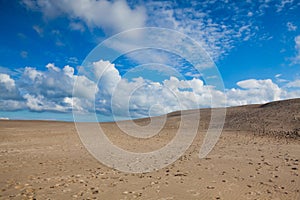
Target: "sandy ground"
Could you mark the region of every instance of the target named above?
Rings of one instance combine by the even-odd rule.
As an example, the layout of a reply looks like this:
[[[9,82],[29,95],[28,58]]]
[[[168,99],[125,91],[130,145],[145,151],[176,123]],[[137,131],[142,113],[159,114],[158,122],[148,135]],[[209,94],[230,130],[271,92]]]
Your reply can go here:
[[[202,110],[202,119],[198,133],[193,143],[183,156],[172,164],[155,172],[134,174],[121,172],[105,166],[92,157],[82,144],[76,131],[74,123],[39,121],[0,121],[0,199],[166,199],[282,199],[295,200],[300,199],[300,180],[299,173],[300,145],[299,135],[300,121],[300,99],[263,105],[247,106],[228,109],[225,126],[222,134],[215,147],[205,159],[199,159],[198,155],[208,121],[210,109]],[[114,123],[105,123],[101,125],[113,143],[125,149],[136,152],[151,151],[165,145],[174,135],[180,114],[169,115],[168,123],[161,133],[149,139],[139,139],[123,134]],[[139,124],[147,123],[147,119],[138,121]],[[189,112],[191,119],[193,114]]]

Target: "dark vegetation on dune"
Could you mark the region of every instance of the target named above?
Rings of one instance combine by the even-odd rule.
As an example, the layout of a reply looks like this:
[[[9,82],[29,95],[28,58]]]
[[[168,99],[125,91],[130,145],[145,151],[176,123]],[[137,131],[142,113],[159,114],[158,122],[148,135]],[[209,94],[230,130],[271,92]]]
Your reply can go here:
[[[291,99],[288,100],[272,102],[260,105],[244,106],[239,109],[231,108],[227,109],[227,115],[226,119],[225,128],[239,130],[239,129],[253,132],[260,135],[268,135],[276,137],[295,138],[300,138],[300,99]]]
[[[300,98],[292,99],[272,102],[264,104],[251,105],[232,107],[227,108],[226,113],[226,117],[223,131],[240,131],[251,132],[257,135],[265,135],[272,136],[278,138],[287,138],[300,139]],[[211,115],[211,109],[200,109],[200,115],[201,119],[200,124],[200,129],[207,129],[208,127]],[[167,124],[172,121],[174,123],[176,118],[180,122],[180,115],[194,115],[199,111],[195,110],[189,110],[187,111],[178,111],[167,114],[168,120]],[[191,120],[193,119],[191,116]]]

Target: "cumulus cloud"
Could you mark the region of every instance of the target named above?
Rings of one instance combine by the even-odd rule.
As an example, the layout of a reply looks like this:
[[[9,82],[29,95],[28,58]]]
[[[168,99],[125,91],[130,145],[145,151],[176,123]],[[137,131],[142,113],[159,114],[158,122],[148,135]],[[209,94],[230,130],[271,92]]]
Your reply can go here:
[[[31,67],[26,67],[19,79],[15,80],[6,74],[0,74],[0,110],[15,110],[24,109],[39,112],[45,111],[60,112],[71,112],[72,110],[80,112],[93,112],[94,110],[99,113],[111,116],[113,114],[120,117],[142,117],[159,115],[178,110],[183,110],[204,107],[209,107],[232,106],[259,103],[263,103],[276,100],[300,97],[300,91],[296,88],[300,88],[300,80],[288,81],[281,88],[270,79],[259,80],[253,79],[244,80],[237,82],[237,87],[221,91],[211,85],[207,85],[197,77],[187,80],[172,76],[160,82],[148,80],[141,77],[133,78],[129,79],[121,76],[115,65],[107,61],[100,60],[92,63],[90,68],[81,71],[80,75],[74,74],[74,68],[67,65],[61,69],[53,64],[48,64],[45,71],[41,71]],[[77,89],[73,92],[74,83]]]
[[[28,93],[32,93],[36,96],[40,95],[47,98],[60,99],[67,97],[72,97],[73,93],[73,86],[76,79],[80,89],[74,93],[75,98],[76,97],[90,99],[92,99],[94,95],[99,91],[95,83],[84,76],[80,76],[74,75],[74,69],[67,64],[62,70],[54,65],[53,63],[46,64],[47,71],[39,71],[34,68],[28,67],[25,68],[22,78],[22,84],[24,88]]]
[[[9,75],[0,73],[0,100],[10,99],[13,100],[20,99],[20,97],[21,97],[17,88],[15,82]]]
[[[95,62],[93,64],[94,72],[96,80],[99,80],[98,83],[100,91],[106,95],[110,95],[112,94],[112,90],[114,89],[121,79],[121,77],[118,70],[116,69],[114,64],[112,64],[108,61],[99,60],[101,61]]]
[[[241,87],[239,88],[233,88],[226,91],[227,100],[227,104],[231,106],[236,105],[242,105],[260,103],[266,103],[266,102],[279,100],[281,99],[282,91],[277,84],[273,83],[274,82],[270,79],[263,80],[249,79],[250,80],[245,80],[237,82],[237,86]]]
[[[60,1],[52,0],[23,0],[23,4],[29,9],[39,11],[43,14],[45,18],[53,18],[62,15],[66,15],[70,20],[70,27],[73,29],[82,31],[84,28],[81,23],[76,22],[79,20],[85,23],[88,27],[93,28],[99,28],[103,29],[106,33],[117,33],[124,30],[134,28],[142,27],[145,25],[146,17],[145,8],[141,6],[138,6],[134,8],[130,7],[125,0],[110,1],[104,0],[99,1],[95,0],[79,0],[75,1],[71,0],[64,0]]]
[[[237,83],[237,88],[229,89],[225,91],[220,91],[210,85],[205,85],[203,81],[196,77],[191,80],[183,80],[173,76],[161,82],[156,82],[144,79],[141,77],[129,80],[120,76],[118,71],[113,64],[103,60],[93,63],[93,70],[97,78],[102,77],[98,83],[99,91],[97,95],[95,104],[97,112],[110,115],[113,113],[121,116],[144,117],[150,115],[158,115],[178,110],[182,110],[203,107],[218,107],[226,105],[231,106],[259,103],[263,103],[288,98],[300,97],[299,93],[286,90],[287,87],[291,87],[294,83],[281,88],[275,83],[271,79],[259,80],[254,79],[244,80]],[[227,104],[224,100],[225,96],[227,99]],[[211,103],[214,98],[214,104]]]
[[[136,78],[131,81],[126,79],[122,79],[116,88],[113,94],[112,99],[112,106],[114,113],[120,113],[126,116],[141,117],[151,115],[159,115],[178,110],[184,110],[199,107],[201,98],[203,100],[203,94],[196,93],[193,91],[193,87],[199,87],[203,89],[203,82],[200,80],[196,81],[195,79],[191,80],[179,80],[175,77],[171,77],[161,83],[149,81],[144,79],[140,77],[141,78]],[[205,103],[209,103],[211,99],[210,100]],[[208,93],[210,91],[205,91]]]
[[[28,109],[32,111],[47,111],[68,112],[72,110],[72,106],[80,111],[88,111],[93,108],[92,103],[91,102],[98,90],[97,84],[87,78],[88,77],[74,75],[74,69],[68,65],[61,69],[52,63],[46,65],[46,71],[40,71],[31,67],[25,67],[20,79],[16,82],[7,75],[5,74],[0,74],[0,101],[1,99],[0,108],[2,110],[8,110],[5,106],[9,106],[10,110],[23,109]],[[79,85],[79,89],[73,94],[73,86],[76,80]],[[23,91],[21,96],[19,91]]]
[[[18,110],[27,109],[25,102],[25,101],[16,100],[6,99],[7,100],[0,99],[0,111],[14,111]]]
[[[118,70],[114,67],[116,66],[107,61],[100,60],[100,61],[92,63],[92,67],[81,72],[91,79],[97,82],[99,90],[96,96],[95,103],[95,107],[97,111],[103,114],[110,115],[115,114],[121,117],[144,117],[150,115],[159,115],[177,110],[183,110],[201,107],[207,107],[211,106],[212,98],[219,99],[218,106],[226,104],[220,97],[224,98],[224,94],[221,92],[216,90],[211,86],[204,85],[202,80],[195,78],[191,80],[181,80],[173,76],[161,82],[157,82],[145,79],[141,77],[129,79],[121,77]],[[88,73],[92,71],[92,75]]]
[[[24,103],[21,96],[19,91],[15,82],[9,75],[0,73],[0,110],[7,111],[14,110],[18,110],[24,108]]]
[[[40,95],[35,95],[25,94],[24,97],[26,100],[26,105],[29,110],[34,111],[54,111],[63,112],[67,111],[67,107],[65,107],[59,104],[54,100],[49,98],[45,98],[44,96]]]

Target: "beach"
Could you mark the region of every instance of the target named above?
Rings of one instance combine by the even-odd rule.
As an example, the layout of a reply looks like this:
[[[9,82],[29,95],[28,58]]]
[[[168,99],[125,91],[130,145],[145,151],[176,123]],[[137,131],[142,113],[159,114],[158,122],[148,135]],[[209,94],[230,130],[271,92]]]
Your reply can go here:
[[[0,199],[162,199],[287,199],[300,199],[299,161],[300,149],[299,131],[300,121],[300,99],[290,100],[261,105],[256,105],[228,108],[226,120],[221,136],[212,151],[203,159],[199,159],[199,150],[206,132],[207,123],[209,123],[210,109],[200,110],[201,118],[197,136],[186,152],[175,162],[159,170],[147,173],[130,173],[122,172],[104,165],[93,157],[83,145],[77,133],[75,124],[71,122],[39,121],[24,121],[0,120],[0,160],[1,164],[0,175]],[[115,123],[101,123],[101,126],[111,141],[118,146],[129,151],[140,152],[147,152],[164,147],[176,134],[176,124],[182,115],[194,115],[190,112],[183,112],[179,115],[169,115],[165,126],[159,134],[147,139],[135,138],[123,133]],[[147,123],[147,119],[143,119],[136,122],[138,124]]]

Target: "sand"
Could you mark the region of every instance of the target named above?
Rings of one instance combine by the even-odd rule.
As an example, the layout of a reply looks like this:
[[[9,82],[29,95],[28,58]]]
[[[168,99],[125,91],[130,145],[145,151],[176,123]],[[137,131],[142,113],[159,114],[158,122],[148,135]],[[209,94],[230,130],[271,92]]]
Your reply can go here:
[[[201,121],[197,136],[190,147],[180,159],[168,166],[157,171],[146,173],[124,173],[103,165],[90,155],[79,139],[74,123],[43,121],[22,121],[0,120],[0,199],[162,199],[285,199],[300,199],[300,182],[299,173],[300,145],[300,99],[294,99],[266,104],[236,107],[227,109],[226,122],[221,136],[216,145],[206,158],[199,159],[198,154],[210,117],[210,109],[201,110]],[[146,152],[160,148],[170,141],[176,132],[176,128],[181,115],[189,115],[193,121],[193,111],[185,111],[181,113],[173,113],[168,115],[168,121],[164,129],[157,135],[149,139],[143,139],[133,138],[125,134],[113,123],[103,123],[102,126],[113,143],[124,149],[136,152]],[[137,120],[137,124],[147,124],[149,119]]]

